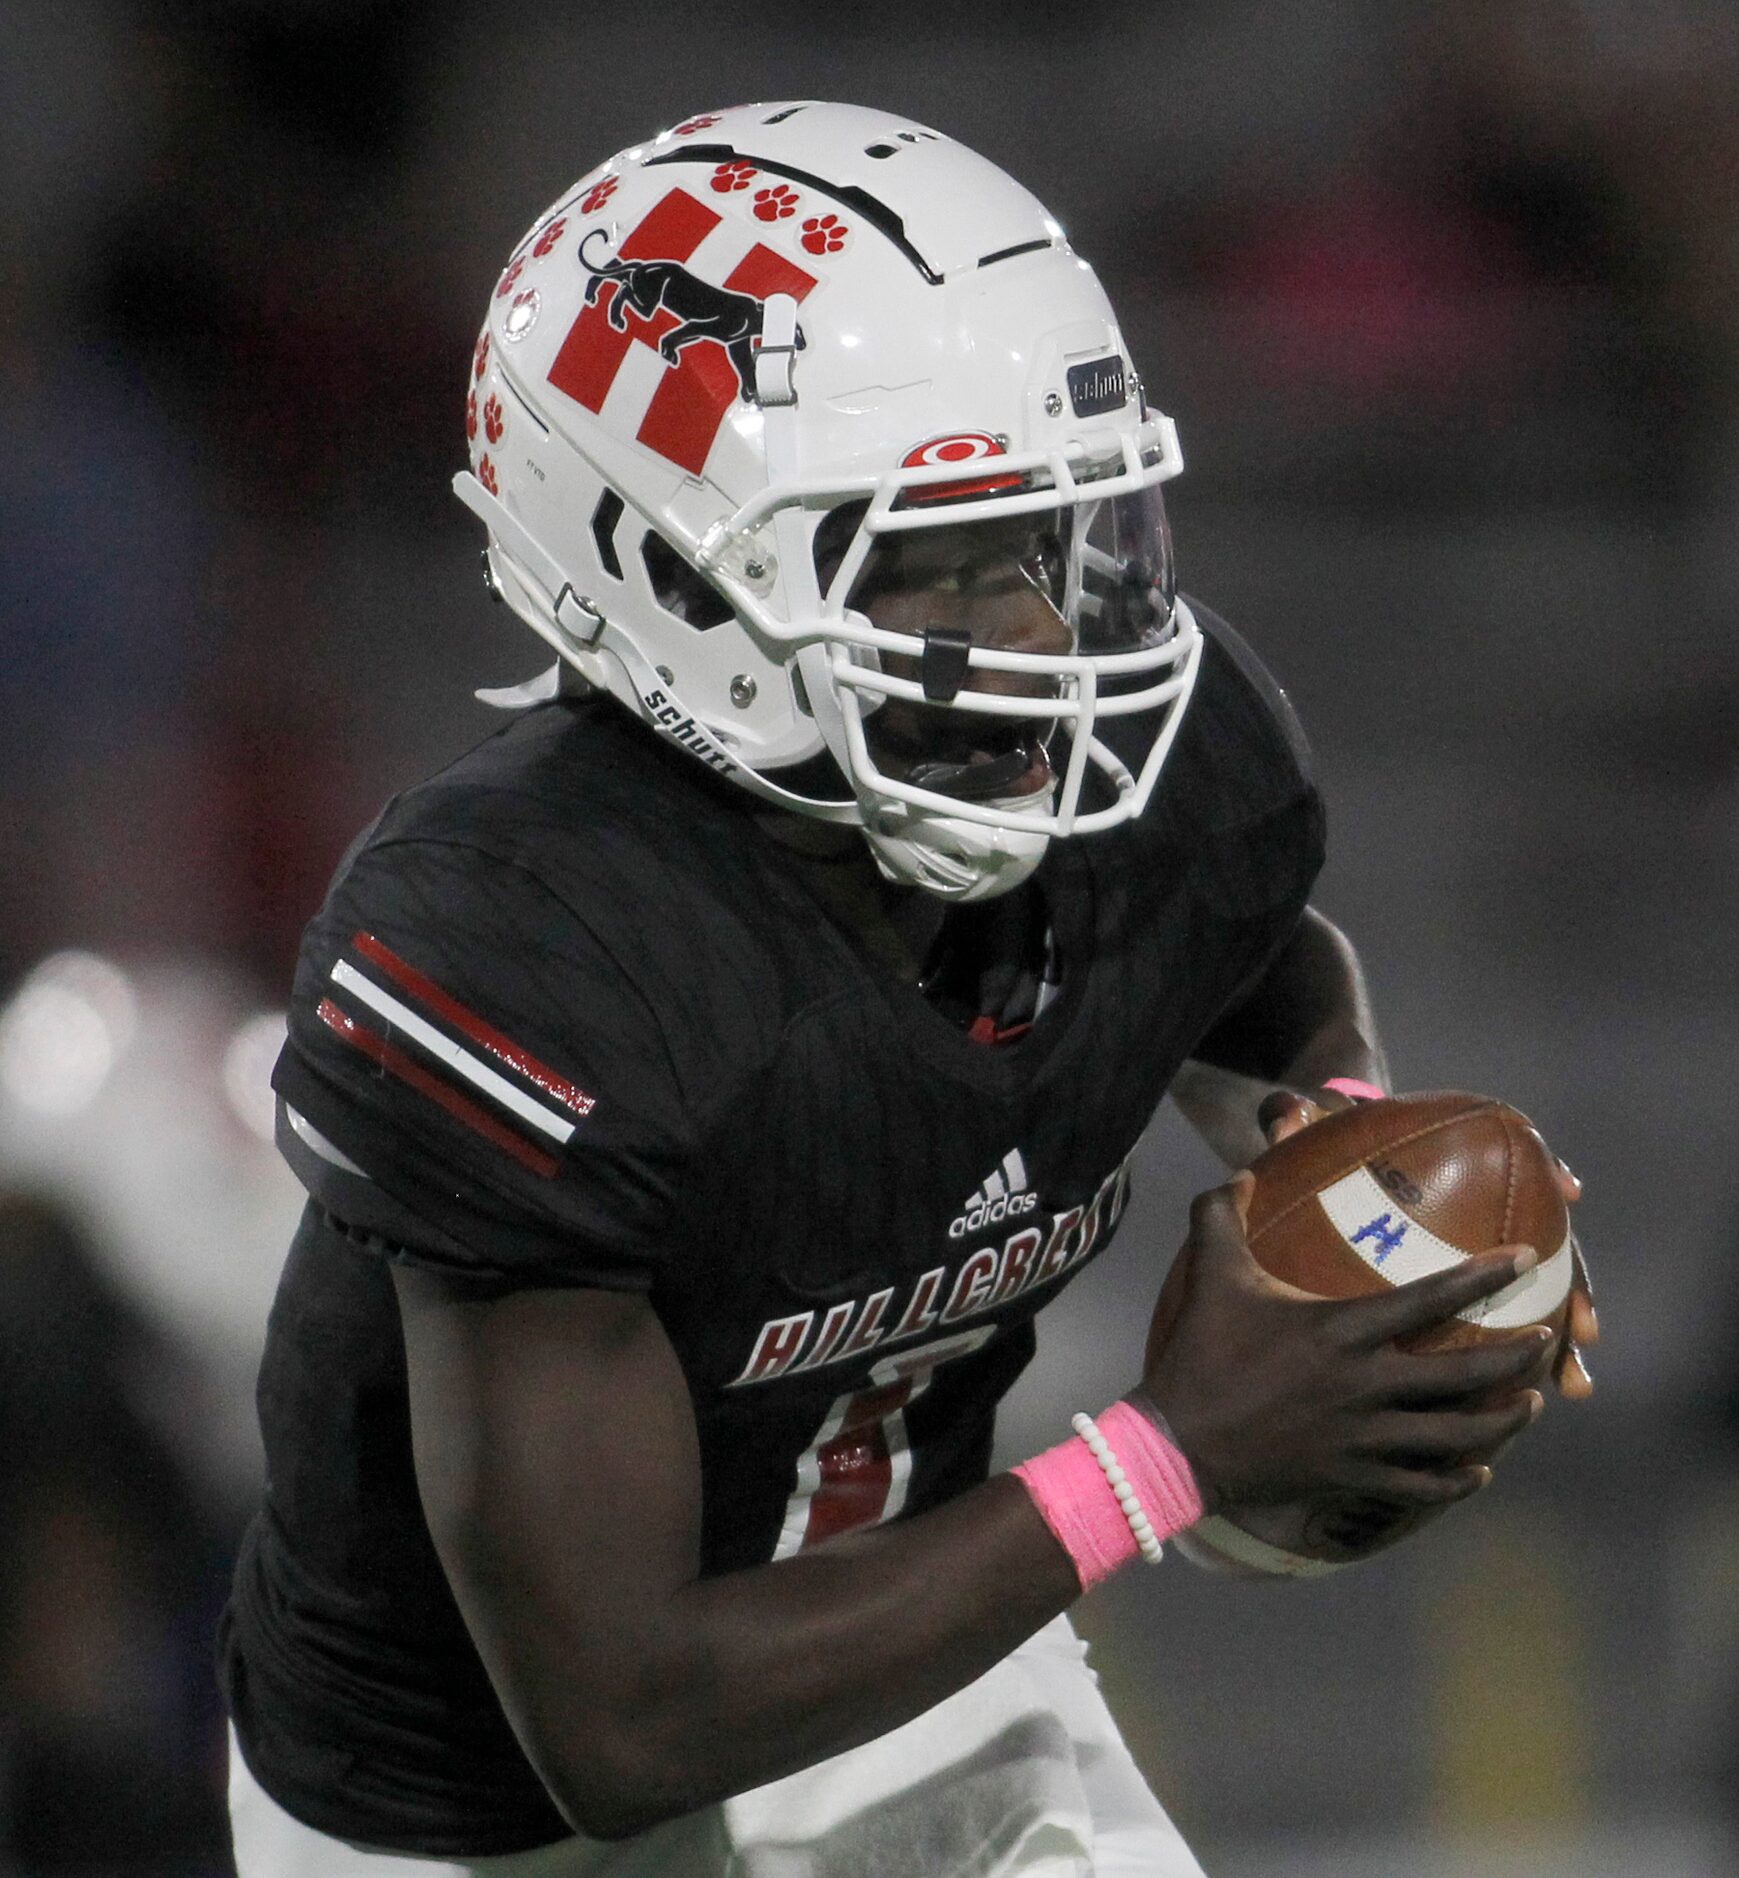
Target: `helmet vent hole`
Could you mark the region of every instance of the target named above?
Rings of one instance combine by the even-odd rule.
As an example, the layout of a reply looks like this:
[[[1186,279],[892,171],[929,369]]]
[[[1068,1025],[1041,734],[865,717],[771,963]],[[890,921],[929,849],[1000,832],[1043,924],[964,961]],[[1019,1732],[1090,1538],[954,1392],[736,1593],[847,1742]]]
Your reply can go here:
[[[600,562],[607,573],[619,581],[624,577],[615,544],[615,530],[625,508],[624,501],[614,489],[606,488],[601,496],[593,515],[591,526]]]
[[[977,266],[981,268],[1027,253],[1047,250],[1053,245],[1047,237],[1024,242],[997,250],[980,257]]]
[[[547,436],[550,431],[549,425],[531,404],[510,376],[502,373],[500,380],[506,390],[541,433]]]
[[[877,143],[865,147],[865,155],[875,159],[883,159],[891,157],[899,153],[899,149],[897,145],[885,143]]]
[[[796,104],[781,109],[763,120],[763,125],[773,125],[784,121],[808,107],[803,104]]]
[[[664,611],[702,632],[734,619],[734,610],[721,593],[655,532],[648,532],[642,540],[642,558],[657,602]]]

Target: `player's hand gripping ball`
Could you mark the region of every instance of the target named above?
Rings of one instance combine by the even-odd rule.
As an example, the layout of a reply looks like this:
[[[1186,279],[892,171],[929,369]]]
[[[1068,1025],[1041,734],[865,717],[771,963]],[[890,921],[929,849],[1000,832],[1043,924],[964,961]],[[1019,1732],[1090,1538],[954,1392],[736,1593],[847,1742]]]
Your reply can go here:
[[[1568,1211],[1555,1159],[1526,1116],[1495,1099],[1460,1093],[1430,1093],[1355,1104],[1296,1131],[1256,1160],[1246,1231],[1252,1255],[1269,1275],[1316,1296],[1340,1298],[1367,1294],[1431,1274],[1476,1253],[1515,1243],[1535,1247],[1538,1266],[1446,1323],[1404,1341],[1409,1349],[1439,1349],[1516,1336],[1542,1324],[1564,1334],[1574,1266]],[[1307,1504],[1239,1509],[1235,1517],[1209,1516],[1176,1539],[1180,1550],[1200,1564],[1251,1576],[1315,1576],[1367,1557],[1416,1531],[1443,1509],[1404,1509],[1342,1494]]]

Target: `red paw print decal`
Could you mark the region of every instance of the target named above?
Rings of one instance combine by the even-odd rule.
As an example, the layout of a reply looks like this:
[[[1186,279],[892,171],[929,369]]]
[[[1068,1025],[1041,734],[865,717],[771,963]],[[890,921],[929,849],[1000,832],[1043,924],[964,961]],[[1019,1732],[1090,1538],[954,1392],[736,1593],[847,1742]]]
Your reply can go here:
[[[835,215],[806,218],[802,224],[801,245],[811,253],[820,254],[837,252],[845,246],[850,228]]]
[[[618,179],[613,175],[607,175],[592,187],[581,200],[580,206],[582,213],[593,214],[602,208],[616,191],[618,186]]]
[[[466,408],[466,435],[468,440],[475,440],[478,426],[477,394],[473,391],[468,394]]]
[[[473,371],[474,378],[480,382],[487,368],[490,349],[490,337],[486,331],[480,335],[474,350]]]
[[[537,259],[548,255],[558,243],[566,227],[566,217],[557,217],[539,236],[532,250],[532,255]]]
[[[691,118],[674,127],[674,135],[690,135],[716,124],[721,120],[717,114],[703,114]]]
[[[759,173],[755,165],[739,158],[722,164],[715,169],[711,178],[711,187],[716,191],[723,193],[739,191],[747,188],[752,180]]]
[[[479,482],[493,495],[499,495],[498,477],[496,469],[489,455],[485,453],[479,461],[477,473]]]
[[[523,270],[525,264],[523,256],[510,264],[502,275],[498,284],[495,297],[504,298],[511,291]]]
[[[498,396],[491,394],[484,408],[483,415],[484,427],[488,441],[492,444],[499,444],[504,432],[504,418],[502,406]]]
[[[787,218],[795,213],[799,199],[796,191],[784,183],[756,191],[753,211],[757,218],[767,221]]]

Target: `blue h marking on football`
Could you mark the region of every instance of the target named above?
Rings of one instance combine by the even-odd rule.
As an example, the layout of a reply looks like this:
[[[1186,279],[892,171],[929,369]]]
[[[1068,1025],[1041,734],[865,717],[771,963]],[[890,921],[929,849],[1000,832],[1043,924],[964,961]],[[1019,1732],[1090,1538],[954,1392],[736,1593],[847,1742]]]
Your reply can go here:
[[[1400,1246],[1411,1222],[1404,1218],[1398,1226],[1393,1223],[1393,1215],[1386,1211],[1350,1235],[1350,1243],[1355,1245],[1366,1239],[1378,1240],[1378,1247],[1373,1256],[1373,1263],[1380,1267],[1384,1260]]]

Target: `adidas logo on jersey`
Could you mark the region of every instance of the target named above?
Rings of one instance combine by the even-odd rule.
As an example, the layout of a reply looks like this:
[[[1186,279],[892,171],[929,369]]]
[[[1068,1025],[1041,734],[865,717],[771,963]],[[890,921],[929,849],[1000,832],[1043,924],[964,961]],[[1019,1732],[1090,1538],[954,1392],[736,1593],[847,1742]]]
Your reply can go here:
[[[1017,1217],[1032,1210],[1037,1203],[1037,1194],[1029,1189],[1025,1166],[1018,1147],[1006,1155],[999,1166],[964,1202],[962,1212],[949,1224],[948,1237],[959,1239],[984,1227]]]

